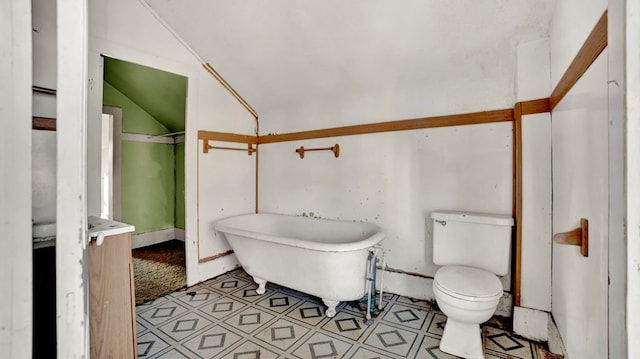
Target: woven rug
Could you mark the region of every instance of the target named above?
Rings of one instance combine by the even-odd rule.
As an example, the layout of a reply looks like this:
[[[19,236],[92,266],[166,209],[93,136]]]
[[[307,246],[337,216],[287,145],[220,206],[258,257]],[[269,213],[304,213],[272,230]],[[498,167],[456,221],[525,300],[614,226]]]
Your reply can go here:
[[[185,251],[185,243],[177,240],[173,240],[155,245],[132,250],[134,273],[134,278],[136,305],[156,299],[186,286]]]

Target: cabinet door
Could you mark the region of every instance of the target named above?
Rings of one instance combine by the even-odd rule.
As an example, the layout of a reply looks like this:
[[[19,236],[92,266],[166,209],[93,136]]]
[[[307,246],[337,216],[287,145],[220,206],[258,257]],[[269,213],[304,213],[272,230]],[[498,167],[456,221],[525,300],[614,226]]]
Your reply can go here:
[[[90,327],[91,358],[134,358],[136,347],[136,342],[134,326],[135,308],[132,302],[133,288],[131,268],[131,246],[130,233],[106,237],[101,247],[94,242],[89,245],[88,252],[89,269]]]

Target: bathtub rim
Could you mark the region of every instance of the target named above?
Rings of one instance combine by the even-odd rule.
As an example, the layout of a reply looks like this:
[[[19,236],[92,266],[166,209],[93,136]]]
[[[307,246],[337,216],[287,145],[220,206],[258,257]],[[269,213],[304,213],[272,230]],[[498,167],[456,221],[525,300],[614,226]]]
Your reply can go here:
[[[379,244],[385,237],[385,232],[382,228],[375,224],[370,222],[355,222],[359,224],[364,224],[373,230],[372,234],[357,241],[344,243],[328,243],[311,241],[303,239],[280,236],[238,228],[234,226],[225,225],[224,221],[244,217],[250,217],[264,215],[277,216],[291,218],[296,218],[319,221],[348,223],[352,223],[351,221],[320,218],[312,218],[294,215],[275,213],[260,212],[262,213],[250,213],[231,216],[220,219],[214,223],[214,227],[215,231],[258,240],[262,240],[277,244],[285,245],[299,248],[327,252],[340,252],[355,251],[369,248]]]

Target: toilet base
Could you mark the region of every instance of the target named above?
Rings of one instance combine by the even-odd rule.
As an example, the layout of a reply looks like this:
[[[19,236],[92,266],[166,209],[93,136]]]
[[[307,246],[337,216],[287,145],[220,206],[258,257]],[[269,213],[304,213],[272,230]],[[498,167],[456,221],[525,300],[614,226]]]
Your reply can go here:
[[[439,346],[440,350],[446,353],[469,359],[484,359],[481,334],[480,328],[479,324],[473,324],[457,322],[449,317],[446,323],[441,341]]]

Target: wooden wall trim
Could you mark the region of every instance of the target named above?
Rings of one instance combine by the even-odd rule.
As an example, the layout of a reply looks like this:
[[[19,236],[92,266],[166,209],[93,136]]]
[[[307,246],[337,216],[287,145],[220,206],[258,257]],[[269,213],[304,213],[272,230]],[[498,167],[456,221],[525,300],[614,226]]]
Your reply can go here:
[[[215,260],[229,255],[234,253],[234,251],[232,250],[228,250],[225,252],[223,252],[215,255],[202,258],[199,258],[198,260],[199,265],[200,264]]]
[[[33,117],[32,118],[32,129],[35,130],[39,130],[56,131],[56,120],[55,118]]]
[[[551,94],[550,99],[550,107],[552,111],[587,70],[604,49],[607,45],[607,32],[608,12],[605,11],[589,35],[585,42]]]
[[[543,99],[531,100],[517,103],[516,106],[520,105],[521,111],[521,115],[529,115],[543,113],[547,113],[551,111],[550,102],[550,98],[544,98]]]
[[[198,133],[198,140],[210,140],[226,142],[230,142],[250,144],[258,144],[258,136],[236,134],[232,133],[209,131],[200,130]]]
[[[365,134],[419,129],[452,126],[481,124],[499,122],[506,122],[513,121],[513,109],[499,110],[442,116],[440,116],[376,123],[340,127],[316,130],[273,135],[264,135],[259,137],[260,144],[333,137]]]
[[[514,188],[514,208],[515,230],[515,241],[514,288],[514,306],[520,306],[521,294],[521,280],[522,276],[521,272],[522,262],[522,226],[523,200],[523,167],[522,125],[523,103],[516,103],[514,110],[514,120],[513,124],[514,132]]]

